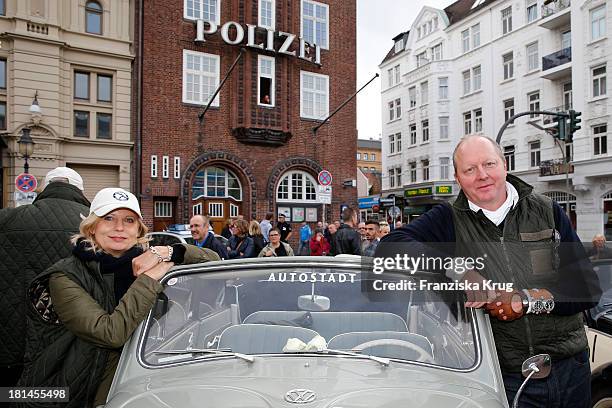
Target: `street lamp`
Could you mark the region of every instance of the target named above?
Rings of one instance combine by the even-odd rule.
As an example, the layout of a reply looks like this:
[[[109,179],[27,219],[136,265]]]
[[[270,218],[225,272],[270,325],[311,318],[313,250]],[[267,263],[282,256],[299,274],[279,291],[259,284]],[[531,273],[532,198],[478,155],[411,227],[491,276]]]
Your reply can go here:
[[[37,92],[36,90],[35,95],[32,104],[29,109],[29,112],[31,115],[32,122],[37,126],[39,125],[42,119],[42,110],[37,99]]]
[[[29,167],[28,160],[32,155],[34,148],[35,143],[32,139],[30,135],[30,128],[24,127],[22,130],[22,134],[18,142],[19,146],[19,152],[23,157],[25,161],[24,164],[24,172],[27,173],[29,172]]]

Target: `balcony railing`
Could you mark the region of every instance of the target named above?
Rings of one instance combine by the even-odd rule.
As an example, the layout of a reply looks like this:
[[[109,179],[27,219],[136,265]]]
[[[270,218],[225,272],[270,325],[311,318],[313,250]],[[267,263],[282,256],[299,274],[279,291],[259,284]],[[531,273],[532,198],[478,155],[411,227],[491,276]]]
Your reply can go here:
[[[572,110],[572,106],[568,104],[565,104],[551,108],[547,108],[543,110],[553,112],[568,112],[571,108]],[[555,116],[547,115],[543,115],[543,124],[546,125],[550,124],[555,122]]]
[[[546,18],[551,15],[565,9],[571,5],[571,0],[553,0],[542,6],[542,18]]]
[[[567,170],[568,173],[573,173],[574,171],[573,165],[570,163],[566,163],[564,159],[555,159],[551,160],[541,161],[540,166],[540,176],[542,177],[546,176],[565,175]]]
[[[542,60],[542,70],[545,71],[567,63],[571,62],[572,58],[571,57],[571,47],[568,47],[561,50],[543,57]]]

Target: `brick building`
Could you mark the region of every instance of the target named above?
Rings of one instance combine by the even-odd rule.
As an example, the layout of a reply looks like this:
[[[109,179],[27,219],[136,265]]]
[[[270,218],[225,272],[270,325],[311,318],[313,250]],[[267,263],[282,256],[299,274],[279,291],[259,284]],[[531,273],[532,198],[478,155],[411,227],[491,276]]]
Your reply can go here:
[[[318,199],[317,174],[322,169],[328,169],[334,176],[332,204],[327,206],[325,219],[338,218],[341,204],[356,206],[356,188],[342,186],[342,181],[355,179],[356,153],[356,108],[354,99],[314,134],[312,128],[355,92],[356,72],[356,0],[294,1],[258,0],[140,0],[136,11],[139,31],[135,41],[137,53],[135,75],[138,86],[135,93],[134,136],[137,146],[135,158],[136,175],[134,190],[140,193],[145,221],[159,231],[169,224],[187,222],[193,213],[209,214],[216,232],[230,216],[244,215],[245,219],[261,219],[267,211],[286,213],[291,222],[320,220],[324,217]],[[242,50],[243,54],[199,125],[198,117]]]

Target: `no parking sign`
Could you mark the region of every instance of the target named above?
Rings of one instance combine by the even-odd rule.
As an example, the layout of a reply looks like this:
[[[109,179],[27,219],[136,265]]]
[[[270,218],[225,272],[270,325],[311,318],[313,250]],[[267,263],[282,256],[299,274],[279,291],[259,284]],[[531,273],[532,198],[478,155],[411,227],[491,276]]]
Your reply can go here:
[[[36,177],[28,173],[22,173],[16,177],[15,181],[15,185],[18,191],[25,193],[29,193],[35,191],[37,187],[37,181]]]

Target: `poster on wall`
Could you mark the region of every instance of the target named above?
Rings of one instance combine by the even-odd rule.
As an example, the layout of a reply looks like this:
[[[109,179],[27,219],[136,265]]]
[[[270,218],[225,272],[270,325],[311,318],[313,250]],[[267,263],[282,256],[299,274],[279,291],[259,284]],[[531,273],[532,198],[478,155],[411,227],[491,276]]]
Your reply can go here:
[[[292,221],[291,216],[291,209],[288,207],[278,207],[278,215],[283,214],[285,217],[287,222],[288,222]]]
[[[306,208],[306,222],[317,222],[317,208]]]
[[[302,207],[295,207],[293,208],[292,209],[292,222],[301,222],[305,220],[304,215],[305,217],[304,208]]]

